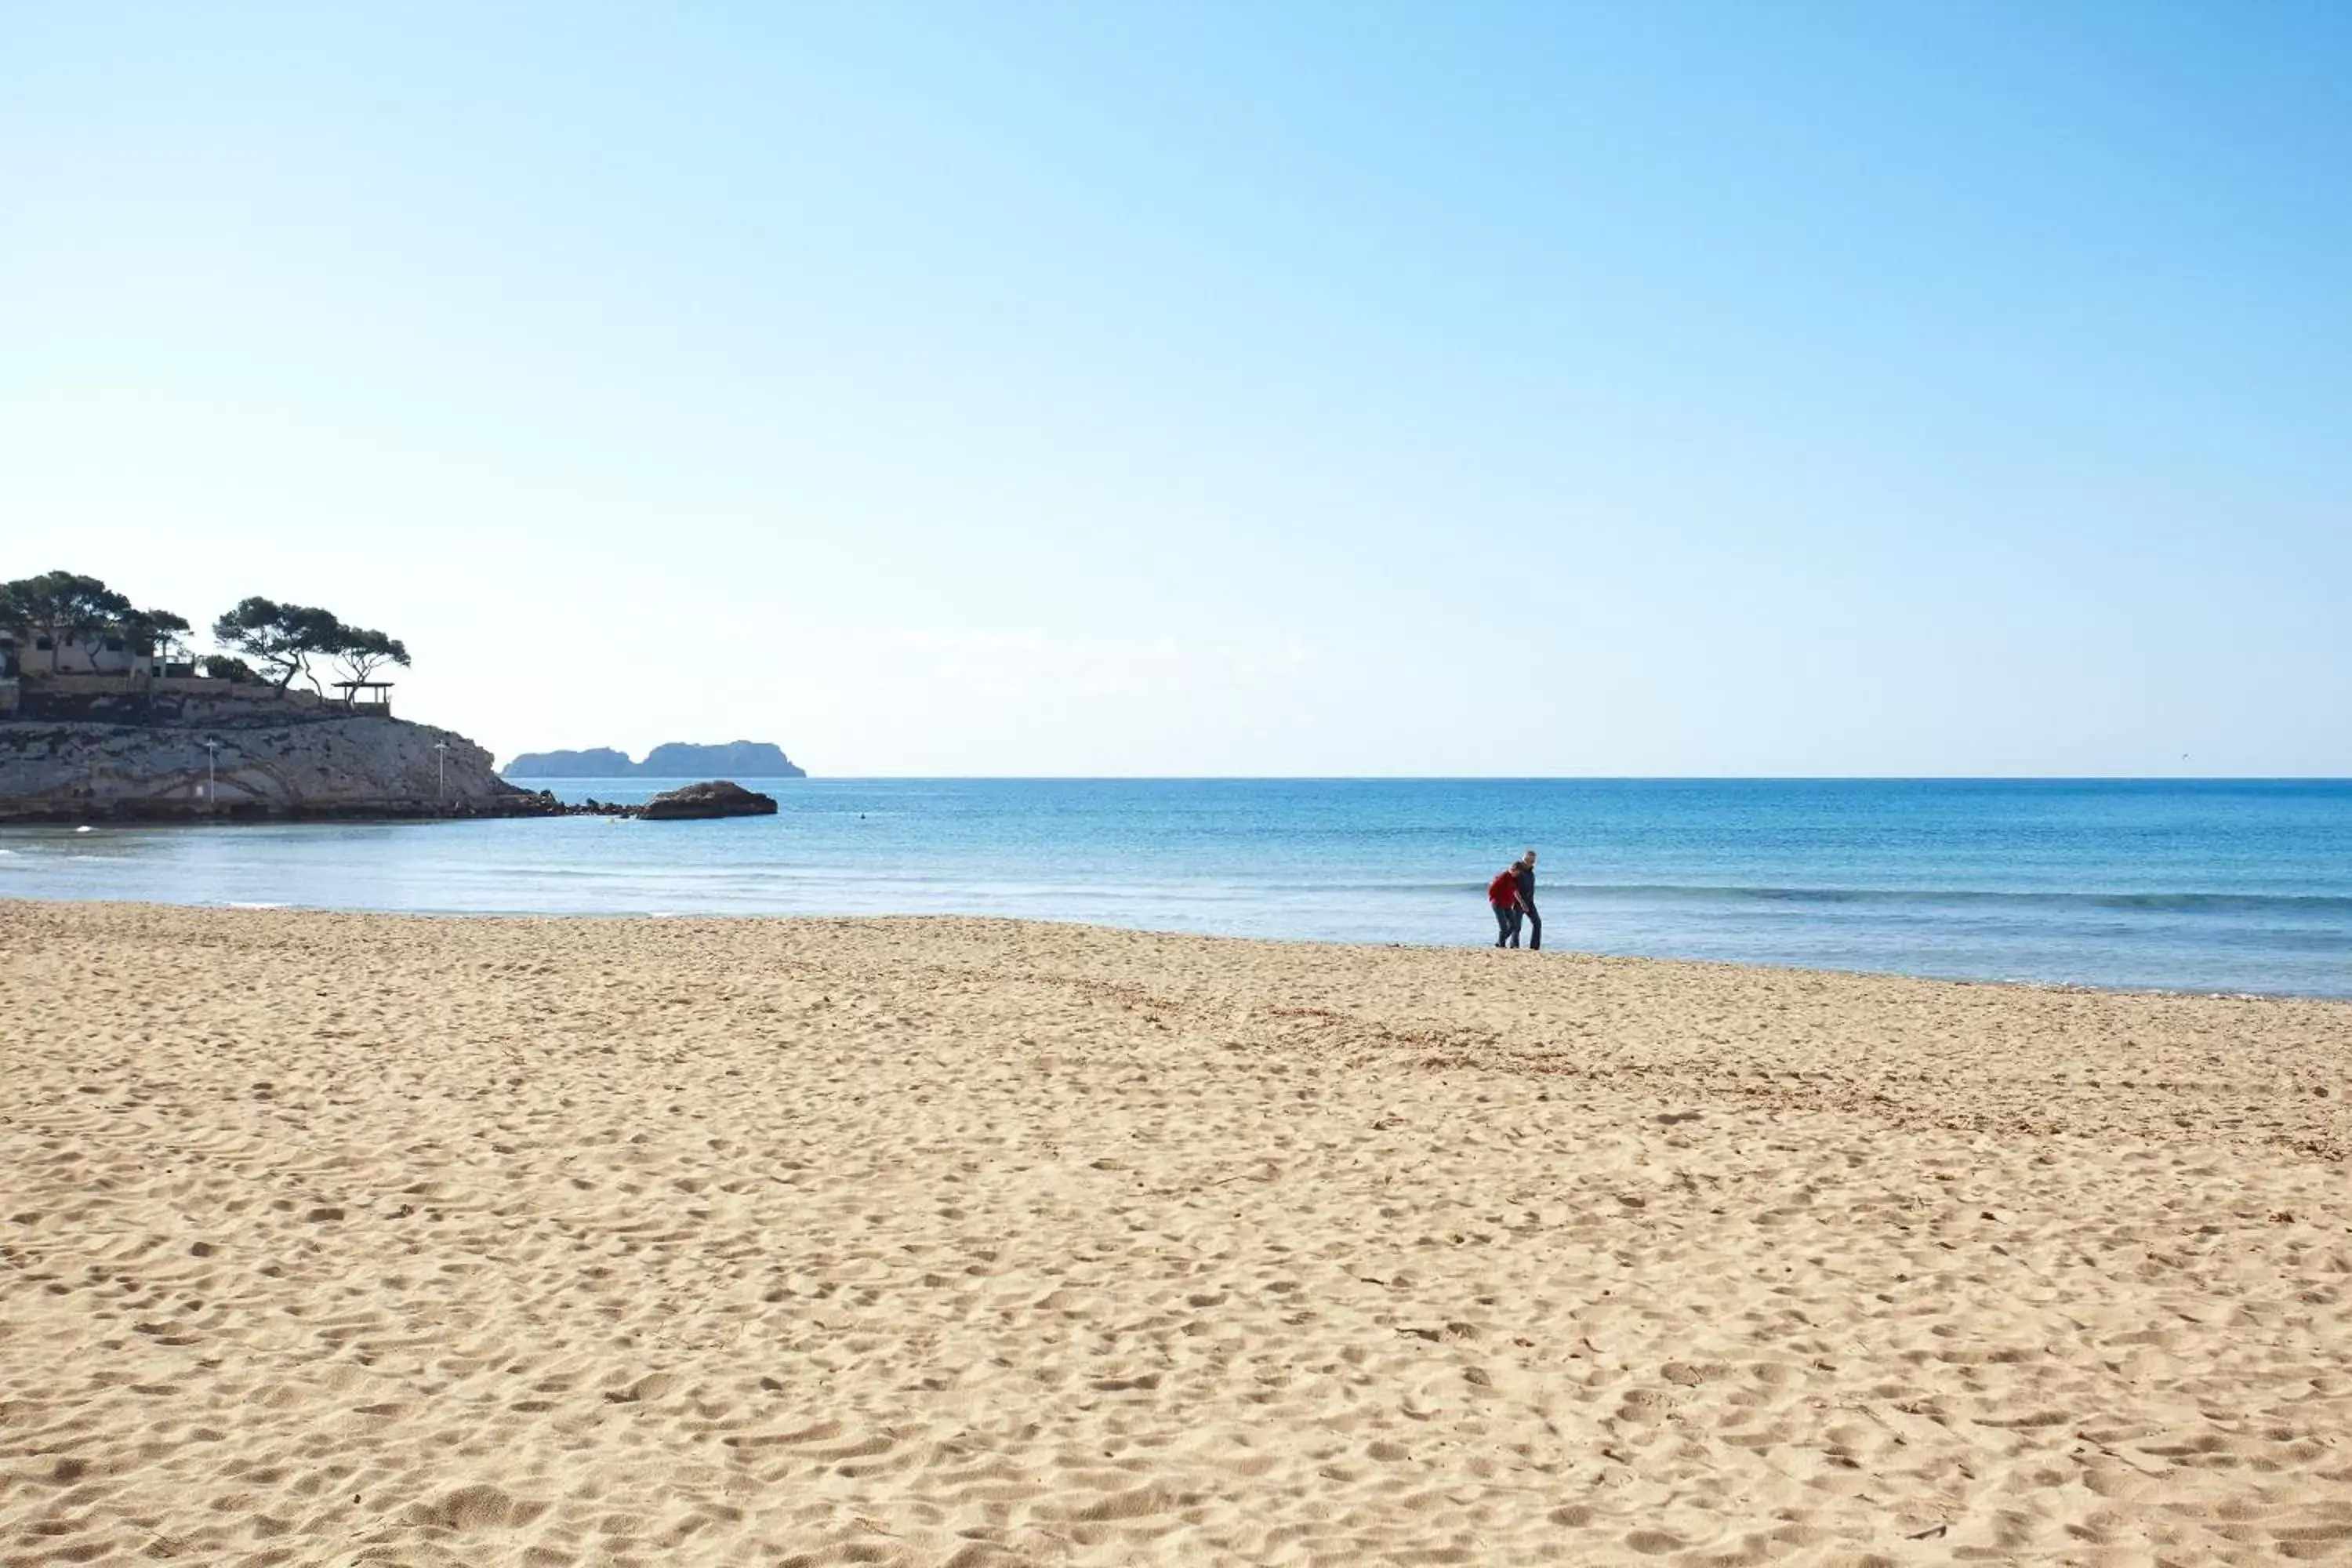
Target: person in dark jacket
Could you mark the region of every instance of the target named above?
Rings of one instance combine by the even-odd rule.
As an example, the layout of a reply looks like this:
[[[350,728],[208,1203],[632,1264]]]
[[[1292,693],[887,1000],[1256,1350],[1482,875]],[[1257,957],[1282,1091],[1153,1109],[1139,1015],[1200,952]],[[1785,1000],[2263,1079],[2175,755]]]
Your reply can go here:
[[[1497,920],[1498,934],[1495,946],[1498,948],[1517,946],[1519,918],[1517,867],[1507,867],[1495,878],[1487,889],[1491,907]]]
[[[1540,950],[1541,922],[1536,901],[1536,871],[1537,851],[1530,847],[1514,868],[1520,917],[1528,931],[1527,947],[1530,951]]]

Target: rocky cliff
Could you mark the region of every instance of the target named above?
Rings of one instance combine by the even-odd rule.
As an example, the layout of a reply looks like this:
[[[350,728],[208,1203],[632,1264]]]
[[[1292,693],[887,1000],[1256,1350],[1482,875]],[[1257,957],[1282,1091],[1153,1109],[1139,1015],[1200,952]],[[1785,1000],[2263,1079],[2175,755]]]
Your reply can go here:
[[[145,721],[118,711],[104,719],[56,717],[0,722],[0,821],[129,818],[527,815],[554,808],[551,801],[505,783],[493,772],[491,753],[455,732],[386,717],[355,716],[332,705],[308,708],[247,701],[216,708],[184,702]]]

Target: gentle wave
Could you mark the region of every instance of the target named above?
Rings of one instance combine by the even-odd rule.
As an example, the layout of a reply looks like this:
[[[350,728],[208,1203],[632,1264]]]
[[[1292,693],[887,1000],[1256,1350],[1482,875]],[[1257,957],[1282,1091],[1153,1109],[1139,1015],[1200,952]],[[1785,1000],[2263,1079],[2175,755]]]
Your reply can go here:
[[[1539,886],[1538,900],[1591,898],[1671,900],[1747,900],[1821,903],[1968,903],[2252,913],[2292,910],[2313,914],[2352,914],[2352,896],[2157,891],[2042,890],[1937,888],[1881,888],[1681,883],[1612,883],[1547,881]],[[1412,894],[1485,894],[1486,881],[1435,881],[1335,880],[1322,886],[1320,891]]]
[[[1678,884],[1557,884],[1543,890],[1542,896],[1580,896],[1686,900],[1743,900],[1813,903],[1975,904],[2223,912],[2299,912],[2312,914],[2352,913],[2352,896],[2183,892],[2123,892],[1947,889],[1885,889]]]

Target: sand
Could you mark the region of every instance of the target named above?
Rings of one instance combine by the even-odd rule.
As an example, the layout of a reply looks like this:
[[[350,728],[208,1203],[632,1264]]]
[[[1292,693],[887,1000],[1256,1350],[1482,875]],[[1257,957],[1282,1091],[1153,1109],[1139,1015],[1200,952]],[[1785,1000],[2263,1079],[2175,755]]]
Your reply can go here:
[[[0,903],[0,1563],[950,1563],[2286,1561],[2352,1558],[2352,1006],[2318,1002],[2104,994],[1575,956],[1254,943],[992,921],[485,921]]]

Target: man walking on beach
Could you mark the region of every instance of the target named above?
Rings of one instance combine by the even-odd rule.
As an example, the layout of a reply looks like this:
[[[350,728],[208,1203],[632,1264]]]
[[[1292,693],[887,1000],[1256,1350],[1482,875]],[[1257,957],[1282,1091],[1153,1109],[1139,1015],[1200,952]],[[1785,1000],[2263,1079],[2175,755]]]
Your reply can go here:
[[[1496,948],[1517,947],[1518,943],[1519,916],[1517,867],[1507,868],[1493,879],[1488,888],[1489,901],[1498,923],[1498,936],[1495,944]]]
[[[1541,922],[1536,901],[1536,871],[1537,851],[1530,847],[1514,869],[1520,916],[1528,928],[1527,948],[1530,951],[1540,950]]]

